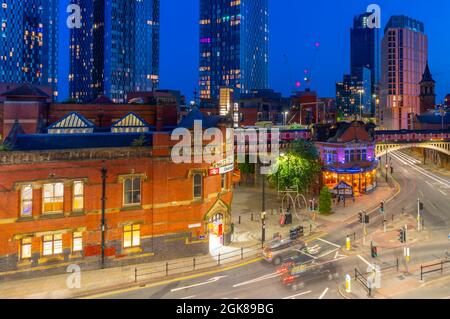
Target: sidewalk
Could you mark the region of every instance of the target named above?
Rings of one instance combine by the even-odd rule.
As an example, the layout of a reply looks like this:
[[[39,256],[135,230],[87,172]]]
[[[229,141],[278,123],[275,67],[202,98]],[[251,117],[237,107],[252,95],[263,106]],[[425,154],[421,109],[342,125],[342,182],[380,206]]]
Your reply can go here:
[[[391,177],[389,178],[391,183],[387,183],[379,175],[377,188],[370,193],[356,198],[354,203],[351,199],[346,199],[346,204],[345,208],[341,203],[339,206],[333,205],[333,214],[327,216],[323,215],[318,215],[317,222],[326,224],[335,223],[345,223],[355,218],[355,217],[362,209],[369,213],[373,209],[379,208],[379,202],[386,201],[393,196],[397,191],[398,184],[393,185]]]

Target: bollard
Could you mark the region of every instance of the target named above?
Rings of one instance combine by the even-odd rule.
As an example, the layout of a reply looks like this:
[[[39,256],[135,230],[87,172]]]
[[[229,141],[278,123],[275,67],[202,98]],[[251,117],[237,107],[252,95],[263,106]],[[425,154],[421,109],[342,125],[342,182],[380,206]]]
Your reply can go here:
[[[168,262],[166,262],[166,276],[168,276]]]
[[[194,256],[193,258],[193,270],[195,271],[196,264],[196,260]]]
[[[244,251],[242,246],[241,249],[241,261],[244,257]]]
[[[254,219],[254,216],[252,212],[251,214],[251,221],[255,220]]]
[[[134,271],[135,269],[135,282],[137,282],[137,267],[135,267]]]
[[[351,277],[348,273],[345,277],[345,285],[346,291],[347,293],[351,293]]]
[[[218,266],[220,266],[220,253],[219,251],[218,258]]]
[[[354,237],[354,241],[356,241],[356,232],[354,232],[353,237]]]
[[[239,214],[238,223],[239,224],[241,224],[241,216]]]
[[[346,241],[346,250],[349,251],[351,250],[351,244],[349,236],[347,236]]]

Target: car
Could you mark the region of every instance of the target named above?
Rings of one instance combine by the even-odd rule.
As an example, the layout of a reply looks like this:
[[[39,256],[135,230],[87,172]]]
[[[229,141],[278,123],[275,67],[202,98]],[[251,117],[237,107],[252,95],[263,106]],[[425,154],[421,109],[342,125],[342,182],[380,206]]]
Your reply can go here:
[[[310,263],[314,260],[312,256],[306,255],[301,253],[298,255],[292,256],[287,258],[284,260],[282,265],[277,269],[276,273],[279,274],[285,274],[289,272],[291,268],[295,266],[295,265],[306,264]]]
[[[312,263],[302,263],[291,265],[288,270],[281,278],[282,283],[287,287],[289,287],[292,291],[296,291],[301,288],[305,286],[307,282],[319,279],[325,278],[329,280],[337,279],[339,275],[333,263],[328,262],[320,264],[315,261],[310,262]]]
[[[263,258],[268,262],[273,264],[277,266],[281,264],[290,257],[302,255],[301,250],[305,248],[306,244],[303,241],[299,240],[285,239],[273,241],[267,244],[263,249]]]

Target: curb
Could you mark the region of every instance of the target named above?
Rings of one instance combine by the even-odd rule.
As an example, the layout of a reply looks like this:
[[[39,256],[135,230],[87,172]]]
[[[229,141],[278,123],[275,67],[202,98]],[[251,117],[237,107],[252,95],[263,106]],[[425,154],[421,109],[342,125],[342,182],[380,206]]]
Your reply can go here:
[[[158,278],[152,280],[150,279],[145,281],[126,283],[122,284],[89,291],[70,297],[68,299],[93,299],[109,295],[117,294],[125,292],[167,284],[188,279],[191,279],[213,274],[228,270],[239,268],[262,260],[262,256],[257,258],[249,259],[240,263],[223,266],[219,268],[212,268],[199,270],[198,272],[182,273],[168,277]]]

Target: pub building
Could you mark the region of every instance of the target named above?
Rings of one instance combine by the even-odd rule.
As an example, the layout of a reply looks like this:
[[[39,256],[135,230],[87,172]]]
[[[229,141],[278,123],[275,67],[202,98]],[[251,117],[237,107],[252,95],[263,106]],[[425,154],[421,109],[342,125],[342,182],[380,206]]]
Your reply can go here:
[[[323,184],[327,186],[333,194],[356,197],[369,192],[376,188],[377,184],[377,170],[378,162],[375,155],[375,141],[373,131],[373,124],[366,124],[360,121],[355,121],[351,122],[340,122],[332,126],[328,125],[324,125],[318,126],[313,129],[313,134],[323,167],[322,170],[322,178]]]

